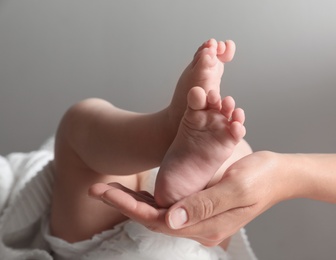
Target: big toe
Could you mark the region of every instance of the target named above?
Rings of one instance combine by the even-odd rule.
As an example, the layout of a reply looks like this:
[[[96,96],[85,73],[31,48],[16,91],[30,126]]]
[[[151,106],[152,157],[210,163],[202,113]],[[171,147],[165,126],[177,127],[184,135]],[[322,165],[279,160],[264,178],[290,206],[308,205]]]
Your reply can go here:
[[[189,91],[187,99],[188,101],[188,105],[191,109],[196,110],[201,110],[206,108],[207,106],[207,99],[206,94],[203,88],[199,87],[194,87]]]

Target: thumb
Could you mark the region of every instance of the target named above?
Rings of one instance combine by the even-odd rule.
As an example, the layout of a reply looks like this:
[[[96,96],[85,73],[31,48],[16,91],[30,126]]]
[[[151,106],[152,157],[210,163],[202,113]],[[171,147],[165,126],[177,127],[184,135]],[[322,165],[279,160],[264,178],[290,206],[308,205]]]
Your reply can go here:
[[[172,229],[178,229],[193,225],[199,222],[210,218],[228,210],[228,209],[232,208],[233,201],[227,196],[223,194],[229,190],[225,187],[225,183],[219,183],[212,187],[192,195],[181,200],[170,207],[166,215],[166,222],[168,226]],[[232,192],[230,198],[233,194]]]

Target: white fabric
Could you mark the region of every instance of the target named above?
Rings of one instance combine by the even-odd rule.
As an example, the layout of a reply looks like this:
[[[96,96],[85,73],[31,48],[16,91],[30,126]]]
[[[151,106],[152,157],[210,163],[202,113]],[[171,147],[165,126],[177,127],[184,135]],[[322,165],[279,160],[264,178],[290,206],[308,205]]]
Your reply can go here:
[[[192,240],[167,236],[163,234],[155,233],[150,231],[141,225],[132,221],[127,221],[118,225],[112,230],[107,231],[95,236],[90,240],[80,242],[74,244],[70,244],[60,239],[51,236],[47,234],[46,238],[55,253],[56,251],[55,260],[63,260],[72,259],[89,260],[93,259],[108,260],[112,255],[114,260],[170,260],[174,259],[193,260],[228,260],[227,254],[220,247],[211,248],[207,248]]]
[[[49,235],[47,221],[43,228],[45,233],[45,237],[55,254],[55,260],[66,260],[70,259],[87,260],[95,259],[104,260],[110,260],[112,255],[114,260],[131,260],[135,259],[140,260],[208,260],[257,260],[248,242],[244,229],[240,231],[231,238],[230,245],[227,252],[219,247],[207,248],[192,240],[172,237],[150,231],[141,225],[132,221],[127,221],[116,226],[113,230],[109,230],[95,236],[90,240],[79,242],[74,244],[70,244],[65,241]]]
[[[0,157],[0,259],[26,260],[30,259],[41,260],[49,260],[54,259],[58,260],[69,259],[96,260],[113,259],[121,260],[132,259],[160,260],[171,259],[195,260],[199,259],[238,260],[252,260],[256,259],[251,249],[243,229],[237,233],[231,240],[227,253],[218,247],[212,248],[206,248],[194,241],[182,238],[176,238],[152,232],[132,221],[127,221],[118,225],[113,229],[94,236],[91,240],[70,244],[60,239],[50,236],[48,230],[48,216],[53,180],[53,168],[52,164],[53,154],[53,140],[51,140],[38,151],[24,154],[20,153],[11,154],[5,158]],[[153,178],[146,183],[149,189],[153,186]],[[51,256],[50,247],[58,255]]]
[[[0,210],[0,259],[23,260],[29,259],[40,260],[46,260],[53,259],[48,252],[48,247],[41,237],[40,226],[41,216],[45,215],[49,208],[51,191],[52,175],[50,170],[42,170],[45,166],[49,167],[48,162],[53,159],[53,153],[50,148],[52,145],[52,140],[44,148],[34,152],[28,153],[15,153],[11,154],[5,158],[0,157],[2,162],[0,170],[0,178],[9,186],[5,186],[1,182],[0,191],[2,206]]]
[[[4,208],[9,196],[11,189],[13,185],[14,180],[14,176],[11,171],[11,168],[8,162],[8,161],[1,157],[0,158],[0,170],[1,168],[0,175],[0,213],[1,213],[3,208]]]

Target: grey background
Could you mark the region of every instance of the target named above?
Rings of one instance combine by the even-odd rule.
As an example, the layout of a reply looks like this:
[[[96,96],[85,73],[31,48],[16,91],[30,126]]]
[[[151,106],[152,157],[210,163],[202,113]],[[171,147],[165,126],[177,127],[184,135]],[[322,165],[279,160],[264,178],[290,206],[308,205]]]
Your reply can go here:
[[[199,44],[211,37],[236,40],[237,54],[234,61],[227,65],[222,87],[222,95],[233,95],[246,112],[248,133],[246,138],[254,150],[272,150],[278,152],[336,152],[336,123],[335,119],[336,73],[335,67],[336,53],[336,1],[291,0],[275,1],[258,0],[254,1],[145,1],[90,1],[86,0],[64,1],[22,1],[0,1],[0,154],[4,155],[10,152],[33,150],[54,133],[61,116],[71,104],[88,97],[102,97],[123,108],[143,112],[155,111],[168,104],[180,72],[190,60]],[[268,211],[246,227],[255,252],[260,260],[273,259],[335,259],[336,227],[336,206],[307,200],[297,200],[281,203]]]

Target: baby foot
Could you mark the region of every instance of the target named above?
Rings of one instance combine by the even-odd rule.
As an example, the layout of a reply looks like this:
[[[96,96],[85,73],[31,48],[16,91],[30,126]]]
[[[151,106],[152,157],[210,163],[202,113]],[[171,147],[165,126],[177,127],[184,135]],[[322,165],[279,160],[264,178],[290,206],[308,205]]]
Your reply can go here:
[[[229,40],[224,43],[223,41],[216,41],[215,39],[211,39],[201,45],[196,52],[192,61],[186,68],[179,79],[170,105],[168,110],[170,121],[170,125],[177,131],[181,119],[187,107],[186,97],[190,89],[195,86],[202,86],[207,95],[212,89],[219,93],[220,84],[224,69],[224,63],[228,62],[232,60],[235,52],[235,46],[234,42]]]
[[[166,207],[183,198],[205,188],[215,173],[224,162],[232,153],[235,147],[245,135],[245,128],[243,124],[245,119],[244,112],[240,109],[235,109],[235,102],[230,96],[221,101],[221,97],[217,91],[211,90],[207,96],[205,88],[195,87],[189,91],[187,98],[188,107],[181,121],[176,137],[167,152],[163,160],[156,180],[154,196],[159,206]]]

